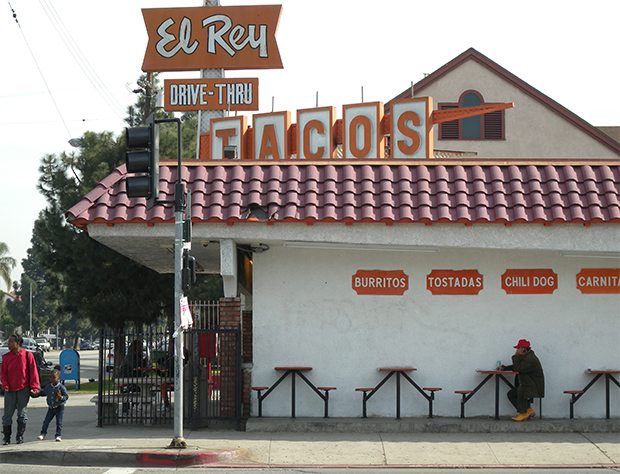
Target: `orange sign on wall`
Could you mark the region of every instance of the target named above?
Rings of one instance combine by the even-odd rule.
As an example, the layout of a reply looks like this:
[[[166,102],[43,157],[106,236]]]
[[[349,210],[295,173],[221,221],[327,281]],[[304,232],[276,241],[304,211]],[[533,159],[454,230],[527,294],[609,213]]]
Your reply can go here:
[[[208,7],[164,8],[142,10],[149,39],[142,68],[144,72],[189,71],[210,68],[237,69],[277,69],[283,67],[275,37],[282,8],[281,4],[256,6]]]
[[[505,290],[507,294],[552,294],[558,287],[558,283],[557,274],[550,269],[509,269],[502,275],[501,282],[501,287]]]
[[[408,288],[408,276],[402,270],[394,271],[368,270],[358,270],[352,277],[352,288],[356,291],[358,295],[402,295]]]
[[[616,294],[620,293],[620,269],[617,268],[613,269],[605,268],[607,269],[583,269],[576,275],[576,281],[577,289],[581,291],[584,294]]]
[[[248,110],[258,110],[258,78],[233,78],[225,79],[165,79],[164,84],[164,110],[168,112],[178,111],[219,110],[229,110],[233,111]]]
[[[433,270],[427,277],[427,289],[434,295],[477,295],[483,288],[483,276],[476,270]]]

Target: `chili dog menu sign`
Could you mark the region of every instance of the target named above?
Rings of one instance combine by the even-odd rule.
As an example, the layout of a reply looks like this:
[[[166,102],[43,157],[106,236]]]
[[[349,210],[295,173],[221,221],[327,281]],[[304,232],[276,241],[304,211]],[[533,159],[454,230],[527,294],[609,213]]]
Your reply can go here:
[[[557,274],[550,269],[509,269],[502,275],[501,282],[501,288],[508,294],[552,294],[558,287],[558,281]]]
[[[283,67],[275,37],[282,9],[282,5],[263,5],[258,6],[206,7],[143,9],[142,11],[148,35],[148,42],[142,68],[143,72],[184,71],[191,71],[209,68],[238,69],[278,69]]]

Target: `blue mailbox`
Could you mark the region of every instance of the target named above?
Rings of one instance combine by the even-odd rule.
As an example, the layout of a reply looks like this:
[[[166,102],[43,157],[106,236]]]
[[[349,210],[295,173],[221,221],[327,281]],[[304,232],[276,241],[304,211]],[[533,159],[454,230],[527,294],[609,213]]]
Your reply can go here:
[[[61,380],[63,384],[68,380],[74,380],[76,384],[75,390],[80,389],[80,366],[79,353],[73,349],[65,349],[60,353],[59,362],[61,369]]]

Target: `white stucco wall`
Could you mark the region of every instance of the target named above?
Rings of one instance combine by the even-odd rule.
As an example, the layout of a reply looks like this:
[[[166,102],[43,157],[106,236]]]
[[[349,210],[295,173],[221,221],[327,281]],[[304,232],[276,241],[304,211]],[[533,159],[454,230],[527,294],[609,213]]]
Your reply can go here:
[[[569,397],[563,390],[583,388],[593,377],[584,373],[585,368],[620,368],[620,295],[583,295],[576,289],[575,276],[583,268],[618,268],[618,259],[560,257],[557,251],[535,250],[491,250],[443,248],[437,253],[310,249],[294,248],[273,245],[268,252],[254,255],[253,328],[254,363],[252,370],[252,385],[271,386],[279,376],[273,367],[299,365],[314,367],[308,376],[316,385],[336,386],[330,397],[330,415],[334,417],[358,417],[362,411],[362,395],[354,388],[375,386],[383,376],[376,369],[383,366],[415,366],[418,370],[412,376],[421,387],[442,387],[434,404],[435,415],[455,417],[460,414],[460,396],[453,391],[474,388],[483,378],[475,370],[493,368],[497,360],[508,363],[518,339],[527,338],[543,364],[546,377],[546,397],[542,406],[546,417],[568,417]],[[434,269],[477,269],[484,277],[484,289],[476,296],[435,296],[426,290],[426,276]],[[549,268],[558,274],[558,289],[551,295],[507,295],[501,288],[501,276],[506,269]],[[351,276],[360,270],[403,270],[409,277],[409,290],[402,296],[358,296],[351,286]],[[576,417],[604,417],[604,382],[600,381],[575,405]],[[368,401],[368,416],[395,417],[395,383],[393,379]],[[286,380],[263,402],[263,416],[290,416],[290,381]],[[299,379],[297,385],[297,416],[322,416],[323,402]],[[401,416],[427,416],[429,403],[405,382],[402,386]],[[466,404],[466,416],[492,415],[494,408],[494,384],[490,382]],[[617,416],[620,410],[619,391],[612,383],[611,392],[612,415]],[[506,388],[502,383],[501,415],[514,415],[514,410],[505,397]],[[252,415],[257,415],[256,395],[252,393]]]
[[[468,90],[475,90],[482,94],[485,102],[492,103],[514,102],[515,107],[505,110],[506,141],[462,140],[439,140],[438,126],[435,126],[434,148],[444,150],[471,151],[477,152],[479,158],[617,158],[618,155],[540,103],[489,70],[474,61],[468,61],[455,70],[437,80],[417,95],[424,96],[432,96],[436,108],[438,103],[447,102],[457,102],[462,93]]]

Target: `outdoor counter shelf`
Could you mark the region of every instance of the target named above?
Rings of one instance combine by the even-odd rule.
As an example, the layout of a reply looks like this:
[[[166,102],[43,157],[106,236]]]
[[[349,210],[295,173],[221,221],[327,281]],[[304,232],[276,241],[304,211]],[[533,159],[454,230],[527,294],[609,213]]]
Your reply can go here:
[[[495,375],[495,420],[499,420],[499,406],[500,394],[499,396],[500,379],[504,381],[511,389],[514,388],[512,383],[506,379],[505,375],[515,375],[519,372],[494,370],[477,370],[479,374],[487,375],[483,381],[478,386],[472,390],[454,391],[457,393],[462,395],[461,404],[461,418],[465,418],[464,411],[465,403],[473,397],[486,383],[490,379]]]
[[[336,390],[336,387],[317,387],[309,381],[307,377],[302,373],[305,371],[311,371],[313,367],[275,367],[275,371],[284,371],[284,374],[270,387],[251,387],[251,389],[257,392],[257,394],[259,405],[259,411],[258,416],[262,418],[262,401],[291,373],[291,417],[296,418],[295,412],[296,376],[298,375],[314,392],[318,394],[320,398],[324,401],[324,418],[328,417],[329,390]],[[267,390],[263,395],[262,390]],[[321,389],[325,393],[320,393]]]
[[[574,403],[584,395],[586,391],[590,389],[598,379],[605,375],[606,411],[606,419],[610,419],[610,381],[613,381],[619,388],[620,386],[619,380],[613,377],[613,374],[620,374],[620,370],[595,370],[587,369],[584,373],[596,375],[592,381],[586,385],[586,387],[581,390],[568,390],[563,393],[571,394],[570,407],[570,418],[574,419]]]
[[[429,418],[433,418],[433,409],[432,405],[434,398],[435,391],[441,390],[441,388],[420,388],[406,372],[412,372],[417,370],[416,368],[408,367],[388,367],[376,369],[380,372],[388,372],[386,376],[380,381],[378,385],[373,388],[356,388],[356,391],[362,392],[363,398],[363,417],[367,418],[367,401],[396,373],[396,420],[400,419],[400,376],[404,377],[423,397],[429,401]],[[429,390],[430,394],[424,393]]]

